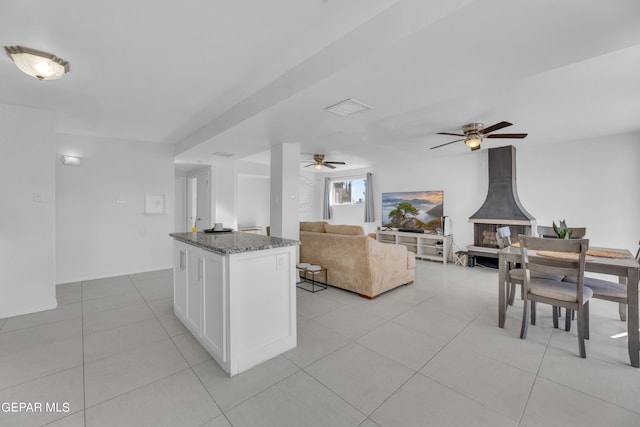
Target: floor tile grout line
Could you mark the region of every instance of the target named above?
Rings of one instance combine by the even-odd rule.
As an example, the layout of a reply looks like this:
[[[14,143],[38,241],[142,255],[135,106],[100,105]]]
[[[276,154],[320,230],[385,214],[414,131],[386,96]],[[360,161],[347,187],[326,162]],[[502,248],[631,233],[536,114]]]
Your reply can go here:
[[[38,327],[42,327],[58,323],[75,319],[79,319],[82,318],[82,314],[78,316],[74,316],[70,317],[51,321],[33,325],[22,328],[10,330],[0,331],[0,335],[21,332],[25,332],[31,329]]]
[[[84,358],[84,333],[82,338],[83,344],[83,386],[84,400],[85,422],[86,427],[86,410],[104,403],[123,395],[133,391],[150,385],[154,383],[165,379],[171,376],[191,369],[190,365],[186,360],[169,335],[165,329],[165,332],[184,360],[188,367],[180,371],[175,372],[153,381],[139,386],[119,394],[108,399],[97,403],[87,408],[85,387],[86,385],[84,370],[85,365]],[[144,305],[148,305],[147,306],[154,316],[154,320],[158,322],[164,331],[164,328],[153,311],[151,310],[143,296]],[[133,324],[140,323],[149,319],[145,319],[140,321],[132,323]],[[112,328],[104,331],[114,330],[118,328]],[[130,325],[124,325],[121,327],[129,326]],[[155,343],[160,341],[160,340],[152,342]],[[83,325],[84,323],[84,314],[83,316]],[[98,359],[103,360],[107,358]],[[82,292],[82,286],[81,288],[81,294]],[[142,303],[137,305],[143,305]],[[84,330],[84,324],[83,327]]]
[[[218,403],[201,380],[197,373],[196,376],[200,381],[216,404],[224,414],[238,407],[244,403],[274,387],[284,381],[296,374],[303,371],[303,370],[296,365],[291,362],[296,368],[296,370],[290,374],[287,375],[282,378],[274,383],[259,391],[254,393],[250,396],[226,410],[222,410]],[[212,360],[208,360],[196,366],[196,367],[211,361]]]
[[[519,420],[515,420],[493,408],[489,407],[483,403],[456,390],[443,383],[420,372],[430,362],[428,362],[420,368],[416,373],[444,387],[461,396],[474,402],[484,408],[505,418],[515,421],[520,425],[522,415],[520,417]],[[455,336],[440,350],[442,351],[446,347],[476,320],[482,315],[486,309],[481,312],[472,320]],[[502,361],[489,357],[483,355],[483,356],[505,365],[510,366]],[[530,375],[532,375],[531,373],[516,367],[512,367]],[[534,375],[534,382],[531,386],[530,393],[533,388],[537,375]],[[523,414],[528,402],[528,398],[521,413]],[[430,361],[438,355],[436,353]],[[541,364],[544,357],[541,358]]]
[[[536,375],[536,381],[538,377],[539,378],[557,385],[574,391],[597,400],[604,402],[617,407],[640,415],[640,410],[638,411],[631,409],[625,407],[617,403],[611,401],[589,393],[560,382],[556,380],[540,375],[540,373],[544,359],[544,356],[541,361],[540,366]],[[552,330],[547,347],[545,350],[545,357],[547,351],[551,345],[551,341],[554,333],[561,333],[562,331],[560,328],[558,332]],[[598,358],[594,358],[601,362],[607,363],[613,366],[618,366],[618,365],[604,361]],[[551,347],[552,349],[559,350],[553,347]]]
[[[361,421],[363,422],[371,415],[385,402],[411,379],[418,372],[414,372],[408,379],[398,386],[398,388],[394,391],[377,406],[368,414],[364,413],[360,409],[356,407],[350,402],[343,397],[341,395],[319,379],[315,377],[312,373],[303,370],[306,374],[310,376],[316,381],[347,404],[363,415],[365,416],[365,420]],[[310,366],[314,364],[308,365]]]
[[[601,398],[597,396],[593,396],[585,392],[555,381],[540,375],[541,369],[543,365],[545,359],[550,354],[549,349],[553,349],[557,350],[560,348],[556,345],[553,345],[554,337],[556,337],[555,332],[554,332],[548,336],[546,340],[547,342],[544,349],[543,355],[538,364],[536,374],[531,374],[535,376],[534,377],[534,381],[532,385],[527,398],[526,403],[528,405],[535,384],[538,378],[542,378],[554,384],[576,391],[582,395],[589,396],[599,401],[605,402],[617,407],[623,408],[626,412],[627,411],[635,413],[634,411],[624,407],[617,404]],[[458,339],[459,340],[463,340],[465,339],[459,335],[465,330],[468,330],[468,327],[472,325],[476,321],[478,320],[479,316],[486,313],[487,308],[486,308],[471,321],[466,321],[467,325],[452,338],[452,340]],[[353,339],[347,337],[349,341],[345,345],[345,346],[350,343],[355,343],[366,347],[365,345],[357,342],[357,340],[361,338],[365,335],[380,327],[393,321],[395,317],[391,319],[386,319],[386,322],[379,326],[378,326],[371,331],[367,332],[361,336]],[[285,380],[291,376],[296,374],[297,372],[302,371],[311,376],[315,380],[320,382],[316,379],[305,370],[305,368],[299,367],[297,371],[284,378],[276,383],[277,384]],[[616,366],[620,363],[614,363],[614,361],[601,359],[602,355],[601,357],[596,357],[597,360],[611,365]],[[324,355],[319,359],[308,365],[307,367],[310,366],[328,356],[336,351],[340,351],[337,349],[326,355]],[[427,378],[431,381],[433,381],[439,384],[441,384],[429,377],[424,374],[420,373],[419,370],[415,372],[423,377]],[[436,355],[440,353],[445,347],[451,344],[451,341],[448,341],[436,354]],[[522,411],[519,423],[520,424],[522,423],[523,415],[526,411],[526,406]],[[83,388],[86,384],[84,382],[84,352],[83,355]],[[503,363],[505,362],[499,360],[483,354],[483,356],[497,361]],[[432,360],[434,356],[419,369],[421,369],[428,365]],[[271,386],[251,396],[254,397],[258,394],[262,393],[264,391],[268,390]],[[334,394],[338,394],[332,390],[328,387],[321,383],[319,383],[328,389]],[[155,319],[159,321],[158,315],[152,310]],[[297,365],[293,361],[287,358],[286,355],[282,355],[294,365]],[[368,419],[371,419],[370,416],[366,416],[362,422],[364,422]],[[491,408],[487,408],[490,410],[499,414],[499,412]],[[150,307],[148,301],[143,297],[145,303]],[[194,374],[193,367],[189,366],[191,367],[184,369],[191,369]],[[196,376],[202,385],[202,382],[196,374]],[[480,405],[484,407],[485,406],[478,402],[475,402]],[[82,323],[84,328],[84,315]],[[82,342],[84,343],[84,333],[83,335]],[[379,409],[378,406],[372,413]],[[221,411],[225,416],[226,417],[225,411]],[[165,331],[166,333],[166,328],[161,324]],[[531,372],[523,370],[524,372],[531,373]],[[374,349],[369,349],[371,350],[377,353]],[[382,354],[380,355],[384,357],[388,357]],[[411,376],[415,379],[415,374]],[[468,399],[469,399],[467,396],[461,395]],[[522,369],[517,367],[513,367],[517,369]],[[397,390],[391,394],[397,393]],[[421,333],[419,330],[415,332]],[[418,305],[413,305],[414,308]],[[216,404],[217,406],[217,402],[213,399]],[[84,345],[83,346],[83,353],[84,351]],[[487,323],[484,320],[483,323]],[[173,337],[169,337],[173,340]],[[443,385],[443,386],[448,388],[447,386]],[[85,421],[86,419],[86,413],[85,415]],[[352,407],[353,405],[348,404]],[[246,400],[242,402],[243,404]],[[226,418],[228,422],[228,420],[230,419]],[[505,365],[512,366],[507,364]],[[236,408],[237,406],[233,407]],[[66,418],[67,416],[63,417]],[[85,403],[86,406],[86,400]],[[174,343],[175,345],[175,340]],[[71,369],[73,368],[68,368]],[[174,375],[176,374],[171,374]],[[158,381],[160,380],[155,380]],[[154,382],[150,383],[151,384]],[[145,386],[140,386],[143,387]],[[462,393],[457,393],[460,394]]]
[[[84,350],[85,346],[84,339],[84,313],[83,284],[84,283],[80,282],[80,293],[81,313],[82,317],[81,326],[82,352],[82,366],[83,388],[83,425],[86,427],[87,423],[87,412],[86,385],[85,362],[85,355]]]
[[[221,413],[217,416],[207,421],[204,423],[200,425],[203,426],[212,421],[222,416],[226,419],[229,424],[231,425],[231,423],[227,416],[218,403],[213,397],[198,375],[193,371],[193,367],[189,367],[198,381],[202,386],[211,400],[216,406],[220,412]]]
[[[170,339],[173,341],[170,336],[166,335],[168,336],[160,338],[147,342],[143,344],[139,344],[132,348],[114,353],[107,356],[100,357],[87,363],[93,364],[106,359],[135,351],[141,348],[153,345],[165,340]],[[134,325],[153,320],[151,319],[143,319],[145,320],[138,321],[116,328],[98,332],[86,335],[87,337],[104,332],[108,332],[123,328],[128,328]],[[165,332],[163,328],[163,332],[167,333]],[[159,326],[162,328],[162,325]],[[84,335],[83,340],[84,342]]]
[[[489,359],[503,364],[510,367],[521,371],[531,375],[536,375],[536,374],[523,368],[510,363],[507,361],[502,360],[490,355],[487,355],[476,351],[476,352]],[[470,343],[471,342],[463,337],[460,337],[460,340]],[[483,311],[490,310],[492,310],[492,308],[488,307]],[[546,344],[544,344],[546,349]]]
[[[330,328],[329,329],[350,340],[344,345],[326,354],[303,368],[299,368],[304,372],[340,398],[342,400],[366,417],[362,422],[363,422],[389,398],[394,394],[419,371],[416,371],[389,396],[369,414],[365,414],[321,381],[310,373],[306,369],[314,365],[320,361],[341,350],[351,344],[355,344],[363,347],[381,356],[410,370],[414,369],[407,367],[401,363],[397,362],[389,357],[378,352],[356,341],[378,328],[393,321],[393,319],[385,319],[385,322],[377,327],[355,338],[346,337]],[[410,309],[414,309],[415,305]],[[296,363],[292,361],[292,363]]]
[[[89,336],[97,334],[116,330],[117,329],[124,328],[129,326],[151,320],[158,320],[154,318],[139,319],[132,322],[105,329],[100,330],[86,334],[86,336]],[[130,308],[130,307],[146,305],[146,304],[141,303],[133,306],[127,306],[123,308]],[[117,308],[109,311],[115,311],[121,308]],[[83,323],[84,321],[84,315],[83,317]],[[106,311],[101,313],[106,313]]]
[[[518,426],[521,425],[534,389],[539,377],[539,374],[541,369],[550,344],[553,336],[553,330],[548,339],[546,346],[539,363],[538,368],[534,377],[534,380],[528,393],[527,398],[521,412],[518,422]],[[526,320],[529,321],[529,319]]]
[[[151,307],[146,299],[141,294],[142,300],[143,298],[144,303],[151,312],[154,318],[167,335],[169,337],[185,360],[187,365],[191,366],[184,356],[175,342],[175,341],[171,335],[167,330],[160,320],[160,318]],[[174,311],[172,311],[171,314],[175,315]],[[191,333],[187,329],[186,333],[187,332]],[[171,298],[173,301],[173,294]],[[173,302],[171,305],[173,309]],[[182,336],[184,334],[177,334]],[[134,282],[134,287],[136,287]]]
[[[172,376],[177,375],[190,370],[192,368],[188,367],[156,379],[152,381],[135,387],[131,389],[118,394],[99,402],[87,407],[85,402],[85,414],[87,409],[94,408],[107,402],[111,401],[127,394],[141,389],[149,386],[153,384],[164,380]]]
[[[634,410],[623,406],[619,404],[591,394],[586,392],[583,390],[577,389],[573,387],[566,384],[561,383],[549,378],[542,376],[538,377],[543,380],[547,381],[563,388],[565,388],[591,398],[605,403],[635,414],[640,415],[640,410]]]
[[[65,368],[36,377],[23,382],[11,385],[0,389],[0,392],[16,387],[28,384],[33,382],[60,374],[75,369],[79,368],[83,365],[79,364],[78,365]]]
[[[437,383],[458,394],[479,404],[480,403],[462,394],[455,390],[428,377],[420,372],[425,367],[439,354],[448,346],[468,327],[486,310],[482,310],[473,320],[469,321],[467,325],[463,328],[456,334],[439,350],[425,363],[412,374],[407,380],[400,384],[398,388],[383,400],[369,415],[370,416],[389,400],[395,394],[417,375],[421,375],[421,376]],[[501,414],[491,408],[486,408],[493,412]],[[481,404],[481,406],[486,407],[486,406]]]
[[[519,423],[520,424],[525,413],[534,387],[539,378],[557,385],[574,391],[597,400],[601,401],[622,409],[638,414],[640,414],[640,411],[636,411],[625,407],[619,404],[584,391],[562,383],[550,378],[540,375],[543,363],[549,349],[562,350],[554,347],[551,344],[554,334],[565,332],[560,328],[553,328],[547,342],[543,355],[541,359],[529,394],[524,408],[523,409]],[[618,365],[608,360],[604,360],[598,357],[594,357],[595,360],[614,366],[618,366]]]
[[[442,383],[436,379],[433,378],[419,372],[415,374],[422,376],[422,377],[439,385],[462,397],[471,401],[478,405],[491,412],[514,422],[519,423],[516,419],[512,418],[505,414],[495,409],[488,406],[484,403],[480,402],[477,400],[464,394],[461,392],[454,389],[447,385]]]
[[[459,318],[455,316],[451,316],[467,322],[467,325],[459,331],[439,350],[424,364],[420,368],[416,370],[392,359],[385,355],[356,341],[374,330],[386,324],[393,322],[393,320],[423,303],[437,296],[439,294],[435,294],[430,297],[414,305],[403,313],[401,313],[390,319],[385,319],[386,321],[382,324],[371,330],[366,332],[356,338],[344,337],[351,340],[350,342],[339,348],[323,356],[319,359],[313,362],[306,367],[301,369],[335,394],[336,393],[305,369],[315,364],[321,360],[342,349],[352,343],[359,345],[381,356],[410,370],[415,372],[392,393],[386,398],[368,415],[365,414],[367,418],[372,414],[417,374],[419,374],[424,377],[420,372],[425,366],[443,350],[477,319],[488,309],[488,306],[482,310],[471,320]],[[464,397],[471,400],[493,412],[504,416],[504,415],[478,402],[454,390],[451,390]],[[353,407],[351,404],[340,396],[340,398]],[[441,314],[449,314],[439,310]],[[330,328],[333,332],[337,332]],[[354,407],[357,410],[362,413],[361,411]],[[415,332],[420,333],[420,331]]]
[[[197,380],[202,386],[212,401],[220,411],[221,415],[225,417],[231,426],[231,423],[227,416],[209,390],[203,382],[201,378],[197,374],[194,369],[195,367],[199,366],[208,362],[210,362],[210,360],[203,362],[202,363],[195,366],[190,366],[189,369],[190,369]],[[211,421],[211,420],[207,421],[201,425],[204,425]],[[216,417],[212,419],[216,419],[219,417]]]
[[[358,408],[354,406],[351,402],[348,401],[338,393],[312,374],[304,369],[299,369],[331,393],[356,411],[364,416],[366,421],[366,418],[369,416],[363,412]],[[308,365],[310,366],[314,364]]]

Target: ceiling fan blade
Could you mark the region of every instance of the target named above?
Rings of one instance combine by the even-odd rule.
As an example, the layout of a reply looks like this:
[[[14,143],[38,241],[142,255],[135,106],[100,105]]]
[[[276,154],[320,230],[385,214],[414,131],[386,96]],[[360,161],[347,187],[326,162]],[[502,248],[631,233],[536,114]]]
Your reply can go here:
[[[432,147],[429,148],[432,149],[433,149],[445,146],[456,142],[463,141],[466,139],[459,139],[457,140],[442,144]]]
[[[466,135],[462,134],[454,133],[443,132],[440,132],[436,134],[443,135],[460,136],[464,137]]]
[[[520,139],[524,138],[529,134],[523,133],[512,133],[510,134],[497,134],[485,135],[486,138],[509,138]]]
[[[346,165],[346,163],[345,162],[335,161],[327,161],[323,163],[326,164],[333,164],[342,165]]]
[[[323,162],[323,166],[325,166],[331,169],[335,169],[336,167],[332,165],[327,163],[328,162]]]
[[[316,163],[310,163],[312,164],[309,164],[303,167],[307,168],[305,167],[310,167],[316,165]]]
[[[481,133],[485,135],[491,132],[510,126],[513,124],[505,121],[503,121],[483,129]]]

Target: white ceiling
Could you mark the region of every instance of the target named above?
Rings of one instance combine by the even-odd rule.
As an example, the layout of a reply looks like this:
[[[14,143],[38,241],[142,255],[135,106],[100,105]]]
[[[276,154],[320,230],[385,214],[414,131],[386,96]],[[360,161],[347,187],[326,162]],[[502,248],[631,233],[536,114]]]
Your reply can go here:
[[[540,0],[533,2],[506,0],[289,0],[251,1],[189,0],[178,2],[150,0],[95,2],[80,0],[3,0],[0,4],[0,45],[22,45],[53,53],[71,62],[71,72],[60,81],[40,82],[19,72],[6,55],[0,58],[0,103],[55,110],[57,119],[57,132],[161,143],[176,144],[177,161],[183,163],[216,163],[214,152],[236,153],[233,159],[268,160],[265,150],[280,142],[300,142],[302,153],[325,153],[328,160],[343,160],[349,164],[341,169],[365,167],[403,157],[455,155],[469,152],[462,142],[434,150],[428,148],[451,140],[437,131],[458,132],[464,123],[480,121],[488,125],[504,120],[515,123],[504,132],[529,132],[526,140],[508,140],[517,145],[559,142],[640,130],[640,2],[636,0]],[[324,108],[351,96],[376,108],[347,118],[325,113]],[[501,141],[485,140],[483,147],[497,146]]]

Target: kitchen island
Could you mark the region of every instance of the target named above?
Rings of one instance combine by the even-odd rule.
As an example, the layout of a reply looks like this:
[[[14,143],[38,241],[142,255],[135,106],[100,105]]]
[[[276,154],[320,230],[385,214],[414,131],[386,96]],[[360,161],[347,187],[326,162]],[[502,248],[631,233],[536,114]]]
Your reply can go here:
[[[295,347],[297,339],[296,324],[296,280],[295,276],[296,252],[298,241],[239,232],[210,233],[170,233],[174,240],[174,313],[224,370],[231,376],[235,375]]]

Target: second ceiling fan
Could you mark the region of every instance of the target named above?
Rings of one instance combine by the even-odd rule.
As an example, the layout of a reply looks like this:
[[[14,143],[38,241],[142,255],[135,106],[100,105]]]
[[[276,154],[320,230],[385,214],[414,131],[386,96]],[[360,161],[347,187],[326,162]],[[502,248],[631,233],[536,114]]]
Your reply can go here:
[[[512,133],[492,134],[491,132],[513,125],[510,122],[503,121],[486,128],[484,127],[483,123],[475,123],[467,124],[462,127],[463,134],[444,132],[439,132],[438,135],[449,135],[463,137],[463,138],[432,147],[431,149],[442,147],[456,142],[465,141],[465,144],[473,151],[480,149],[481,142],[485,138],[507,138],[520,139],[524,138],[529,134],[523,133]]]
[[[331,169],[335,169],[335,165],[346,165],[346,163],[345,162],[337,161],[324,161],[324,157],[326,157],[322,154],[314,154],[313,156],[314,162],[305,166],[305,167],[309,167],[313,166],[317,169],[322,169],[322,167],[326,167]]]

